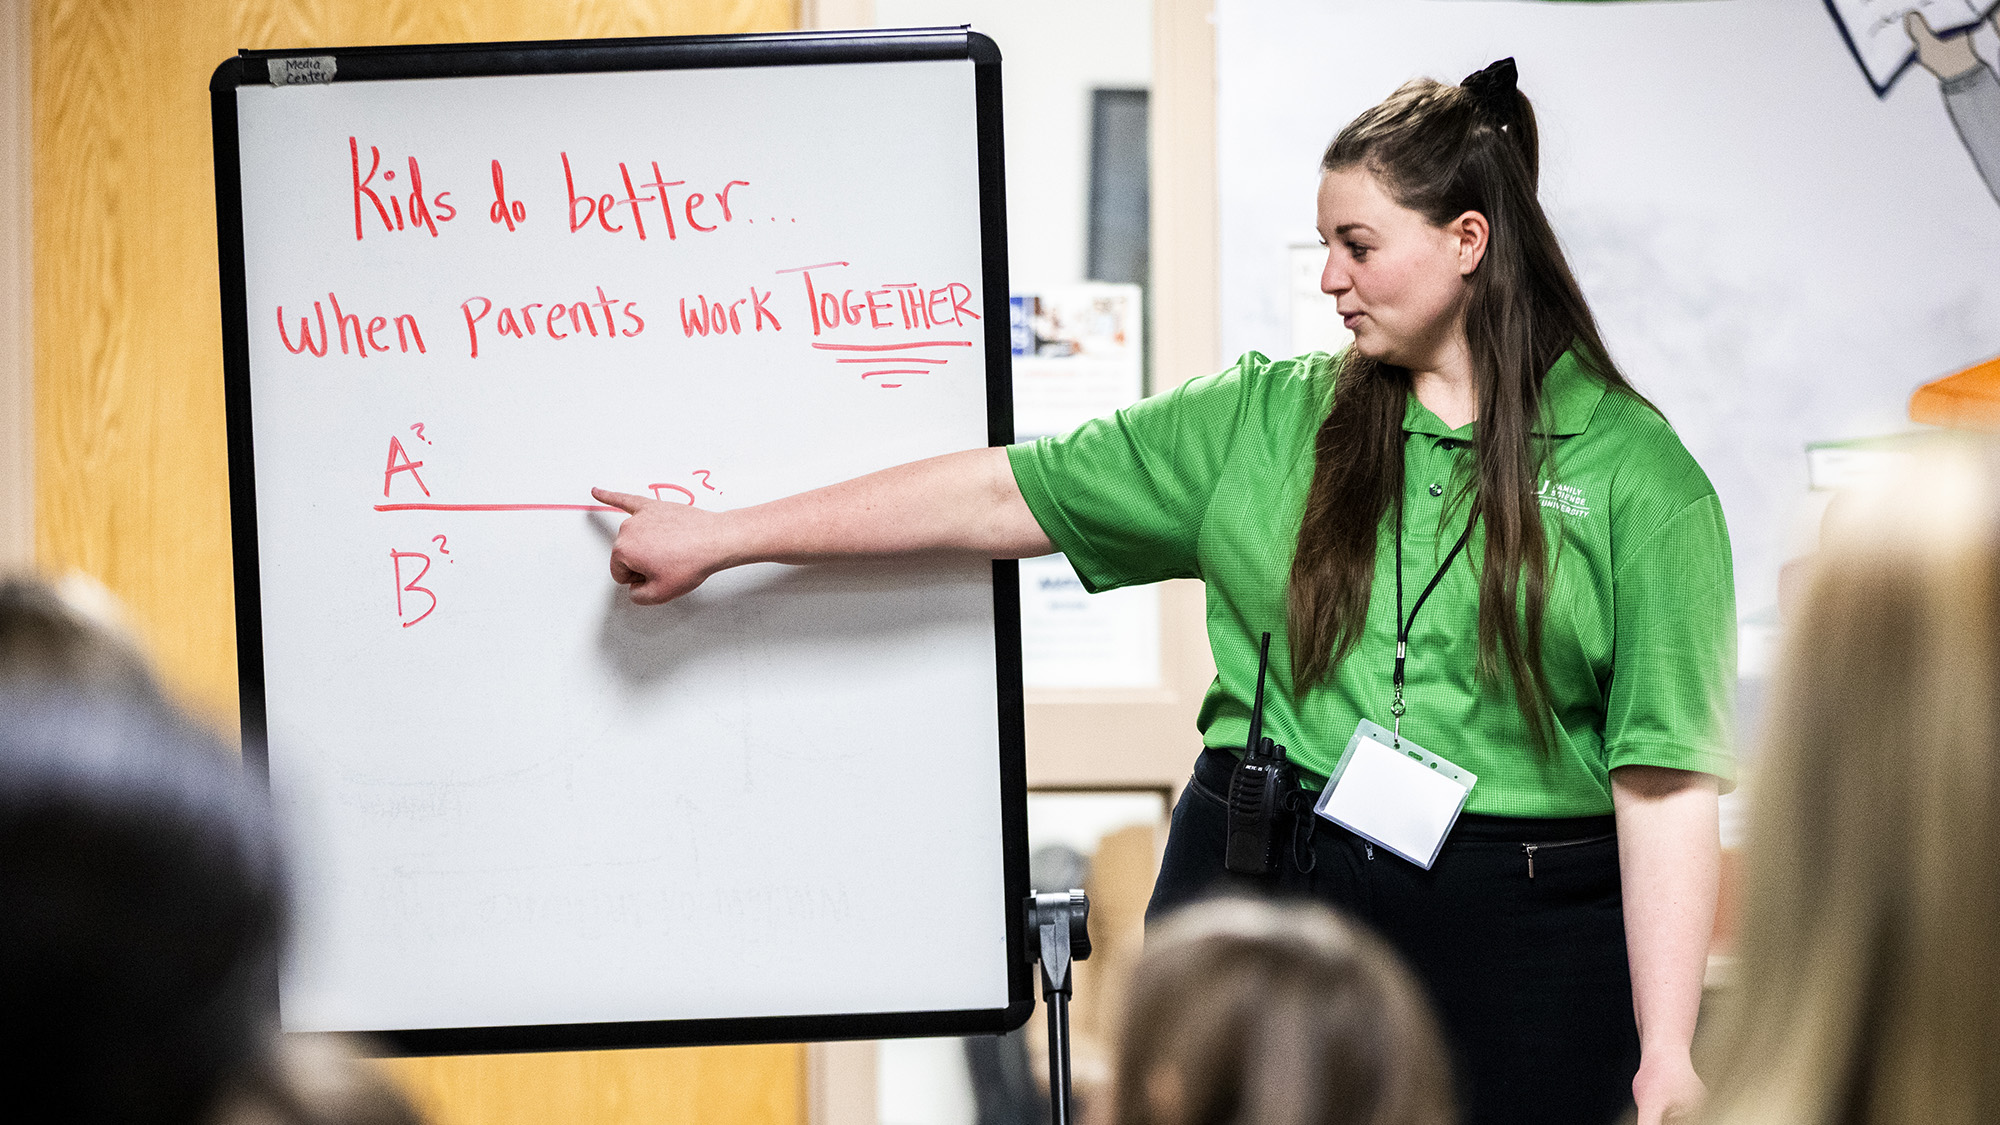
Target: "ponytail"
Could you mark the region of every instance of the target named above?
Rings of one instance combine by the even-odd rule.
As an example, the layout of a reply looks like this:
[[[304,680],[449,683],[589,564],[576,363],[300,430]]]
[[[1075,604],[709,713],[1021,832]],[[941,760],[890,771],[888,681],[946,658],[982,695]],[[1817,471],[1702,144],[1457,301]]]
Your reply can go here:
[[[1497,61],[1463,79],[1460,85],[1477,109],[1516,147],[1531,190],[1538,190],[1538,134],[1534,112],[1528,98],[1517,89],[1518,72],[1513,58],[1509,57]]]

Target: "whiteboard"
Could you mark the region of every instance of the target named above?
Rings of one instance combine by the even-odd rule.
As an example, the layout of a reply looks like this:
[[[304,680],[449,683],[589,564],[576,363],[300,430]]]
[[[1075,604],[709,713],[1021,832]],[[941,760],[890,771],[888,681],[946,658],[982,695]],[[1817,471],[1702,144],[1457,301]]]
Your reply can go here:
[[[670,607],[634,608],[607,572],[618,513],[594,504],[592,484],[717,510],[758,503],[912,459],[1012,440],[996,51],[983,37],[959,30],[287,53],[232,58],[213,81],[244,729],[291,836],[297,888],[295,936],[280,988],[286,1029],[376,1032],[401,1051],[437,1052],[1003,1031],[1030,1010],[1019,905],[1027,893],[1017,577],[1012,563],[945,558],[729,571]]]

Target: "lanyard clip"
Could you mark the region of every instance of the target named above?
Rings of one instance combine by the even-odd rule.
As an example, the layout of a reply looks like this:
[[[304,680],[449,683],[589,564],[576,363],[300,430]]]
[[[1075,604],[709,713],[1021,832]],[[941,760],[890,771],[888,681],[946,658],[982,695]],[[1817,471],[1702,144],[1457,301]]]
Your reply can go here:
[[[1399,637],[1392,677],[1393,695],[1391,713],[1399,721],[1405,710],[1403,695],[1405,676],[1406,642]]]
[[[1392,715],[1392,732],[1396,739],[1397,744],[1400,748],[1400,721],[1406,710],[1403,694],[1403,661],[1399,654],[1393,681],[1393,696],[1390,710]]]

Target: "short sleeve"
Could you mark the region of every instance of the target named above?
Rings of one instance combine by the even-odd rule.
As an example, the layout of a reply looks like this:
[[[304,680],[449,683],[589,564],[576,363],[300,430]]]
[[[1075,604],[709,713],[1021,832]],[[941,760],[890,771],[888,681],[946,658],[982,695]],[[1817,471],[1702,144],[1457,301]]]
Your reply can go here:
[[[1067,435],[1014,445],[1007,450],[1017,485],[1042,529],[1068,559],[1090,592],[1174,578],[1198,577],[1197,549],[1202,520],[1221,475],[1242,415],[1246,359],[1225,372],[1189,381],[1170,393],[1146,399],[1109,417],[1093,420]]]
[[[1693,501],[1653,529],[1631,553],[1617,562],[1613,573],[1614,633],[1611,682],[1607,702],[1605,744],[1608,766],[1653,765],[1717,775],[1728,792],[1735,778],[1732,708],[1737,671],[1734,584],[1728,535],[1720,503],[1712,493]]]

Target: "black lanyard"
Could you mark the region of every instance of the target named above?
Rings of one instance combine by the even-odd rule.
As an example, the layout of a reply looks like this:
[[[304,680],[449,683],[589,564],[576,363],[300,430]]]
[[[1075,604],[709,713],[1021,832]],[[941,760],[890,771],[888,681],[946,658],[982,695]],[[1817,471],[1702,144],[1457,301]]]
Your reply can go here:
[[[1403,694],[1408,637],[1422,605],[1438,585],[1469,539],[1475,519],[1469,515],[1467,525],[1436,572],[1411,607],[1407,620],[1403,615],[1403,583],[1401,542],[1403,531],[1403,502],[1399,496],[1397,503],[1395,548],[1396,552],[1396,608],[1397,640],[1392,679],[1394,694],[1391,707],[1396,736],[1400,735],[1400,720],[1405,712]]]

